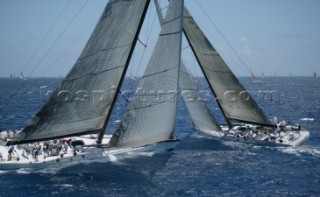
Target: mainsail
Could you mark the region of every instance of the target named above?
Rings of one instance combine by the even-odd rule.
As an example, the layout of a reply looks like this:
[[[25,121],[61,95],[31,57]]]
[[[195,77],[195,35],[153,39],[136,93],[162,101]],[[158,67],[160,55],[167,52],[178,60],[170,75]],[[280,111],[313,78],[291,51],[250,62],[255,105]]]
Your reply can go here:
[[[250,95],[242,85],[211,44],[192,17],[186,8],[185,8],[184,12],[183,29],[200,66],[212,90],[215,95],[219,105],[225,116],[227,121],[234,120],[268,126],[274,126],[259,107]]]
[[[167,140],[173,137],[175,125],[177,100],[176,96],[178,88],[181,48],[182,28],[183,0],[174,0],[170,2],[159,37],[152,55],[145,72],[131,101],[118,128],[112,137],[109,144],[113,147],[135,147],[147,145]]]
[[[115,0],[110,0],[98,22],[91,36],[77,61],[60,86],[52,95],[49,100],[36,115],[30,124],[19,133],[16,143],[30,142],[89,133],[96,133],[104,129],[106,125],[106,120],[109,115],[116,96],[118,87],[122,81],[140,30],[147,8],[149,4],[149,0],[137,0],[133,1]]]

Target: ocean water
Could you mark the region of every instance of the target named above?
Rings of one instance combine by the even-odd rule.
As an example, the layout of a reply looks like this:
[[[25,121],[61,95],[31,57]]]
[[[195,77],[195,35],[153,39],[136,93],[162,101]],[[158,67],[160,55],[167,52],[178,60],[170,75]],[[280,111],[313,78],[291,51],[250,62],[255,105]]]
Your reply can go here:
[[[284,77],[272,78],[267,77],[260,79],[261,83],[252,83],[250,78],[239,78],[268,116],[272,117],[277,116],[279,120],[289,120],[300,124],[306,129],[310,131],[311,138],[298,148],[270,147],[262,147],[235,142],[220,141],[193,129],[184,104],[179,102],[177,115],[176,134],[181,141],[173,152],[164,154],[148,155],[138,155],[108,163],[86,163],[58,169],[32,171],[25,169],[10,171],[0,170],[0,196],[320,196],[320,78],[302,77]],[[50,94],[59,85],[61,78],[44,78],[24,80],[0,78],[0,129],[16,129],[24,127],[44,103]],[[112,133],[116,127],[127,104],[126,96],[120,97],[114,114],[111,118],[107,133]],[[220,123],[224,123],[223,119],[214,100],[207,95],[206,102]],[[124,89],[130,89],[135,85],[127,79],[124,84]],[[198,81],[202,90],[209,90],[201,77]]]

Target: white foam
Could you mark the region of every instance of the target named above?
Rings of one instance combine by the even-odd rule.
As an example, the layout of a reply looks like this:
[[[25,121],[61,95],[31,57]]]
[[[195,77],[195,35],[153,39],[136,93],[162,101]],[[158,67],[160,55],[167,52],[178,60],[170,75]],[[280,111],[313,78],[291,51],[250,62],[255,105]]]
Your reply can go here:
[[[27,168],[22,168],[17,170],[16,169],[17,174],[29,174],[33,171],[31,169]]]
[[[299,120],[304,121],[310,121],[310,122],[314,121],[314,118],[302,118]]]
[[[301,156],[303,154],[308,154],[313,156],[320,157],[320,147],[314,147],[303,146],[299,147],[293,147],[279,148],[277,149],[284,153],[298,155],[296,156]]]

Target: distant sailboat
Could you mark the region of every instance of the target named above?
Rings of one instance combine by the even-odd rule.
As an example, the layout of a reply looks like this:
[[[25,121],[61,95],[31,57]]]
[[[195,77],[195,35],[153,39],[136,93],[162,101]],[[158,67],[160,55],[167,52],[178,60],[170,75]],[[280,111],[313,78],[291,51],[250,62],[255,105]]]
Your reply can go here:
[[[24,80],[28,80],[27,79],[23,74],[21,71],[20,75],[20,79]]]
[[[313,73],[313,77],[316,78],[317,76],[316,72],[314,71]]]
[[[260,81],[254,74],[251,70],[250,73],[251,71],[251,81],[254,83],[259,83]]]

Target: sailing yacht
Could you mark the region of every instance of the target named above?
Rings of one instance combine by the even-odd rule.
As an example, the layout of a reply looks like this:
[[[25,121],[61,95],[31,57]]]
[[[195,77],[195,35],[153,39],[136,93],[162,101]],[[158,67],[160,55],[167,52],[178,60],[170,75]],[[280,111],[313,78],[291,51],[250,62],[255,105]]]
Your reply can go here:
[[[183,29],[186,37],[210,88],[215,97],[219,107],[227,123],[227,126],[221,126],[222,130],[225,134],[220,139],[233,140],[261,144],[288,146],[297,146],[301,144],[309,138],[310,134],[299,125],[293,125],[289,124],[284,121],[279,122],[270,120],[265,114],[248,92],[242,85],[209,41],[187,9],[185,7],[184,12]],[[190,116],[194,122],[198,121]],[[219,127],[215,130],[219,131]]]
[[[7,145],[0,147],[1,156],[0,169],[30,168],[42,168],[52,166],[62,166],[89,160],[100,161],[108,161],[116,155],[125,154],[129,152],[161,151],[172,150],[180,140],[174,139],[174,131],[176,116],[177,99],[174,99],[178,90],[179,80],[182,34],[183,9],[184,5],[183,0],[170,1],[169,5],[159,37],[148,65],[135,93],[124,114],[118,128],[111,137],[104,134],[128,67],[150,0],[138,0],[130,1],[110,0],[107,5],[84,49],[75,64],[67,75],[58,89],[54,91],[48,101],[33,118],[31,123],[13,136],[8,136],[0,142]],[[44,152],[41,147],[48,147],[57,139],[55,156],[45,150]],[[161,99],[155,98],[153,91],[158,91]],[[62,152],[62,147],[69,146],[73,148]],[[92,139],[92,135],[98,138]],[[66,141],[71,142],[66,145]],[[64,141],[60,139],[68,139]]]
[[[292,146],[299,145],[309,137],[309,133],[299,126],[284,124],[279,125],[280,131],[276,130],[278,126],[267,117],[242,85],[211,44],[183,4],[183,0],[171,0],[165,18],[158,14],[162,26],[159,37],[147,67],[129,104],[116,130],[112,136],[105,135],[106,129],[129,64],[150,0],[138,0],[130,1],[110,0],[79,58],[58,89],[53,92],[49,100],[34,117],[30,124],[14,135],[3,139],[0,143],[8,145],[0,147],[2,158],[10,157],[9,161],[1,159],[0,165],[1,169],[28,168],[42,168],[50,166],[62,166],[90,160],[97,161],[111,161],[115,155],[125,155],[129,152],[143,152],[147,151],[172,150],[179,141],[174,136],[174,130],[176,118],[177,102],[176,95],[179,89],[183,92],[197,89],[193,76],[187,70],[181,59],[181,49],[182,31],[184,33],[223,115],[228,125],[219,125],[210,112],[203,101],[189,102],[192,98],[187,94],[182,95],[195,128],[223,139],[263,142]],[[68,140],[73,148],[52,156],[38,147],[48,145],[53,140],[59,140],[64,138]],[[18,156],[13,157],[7,150],[13,147]]]

